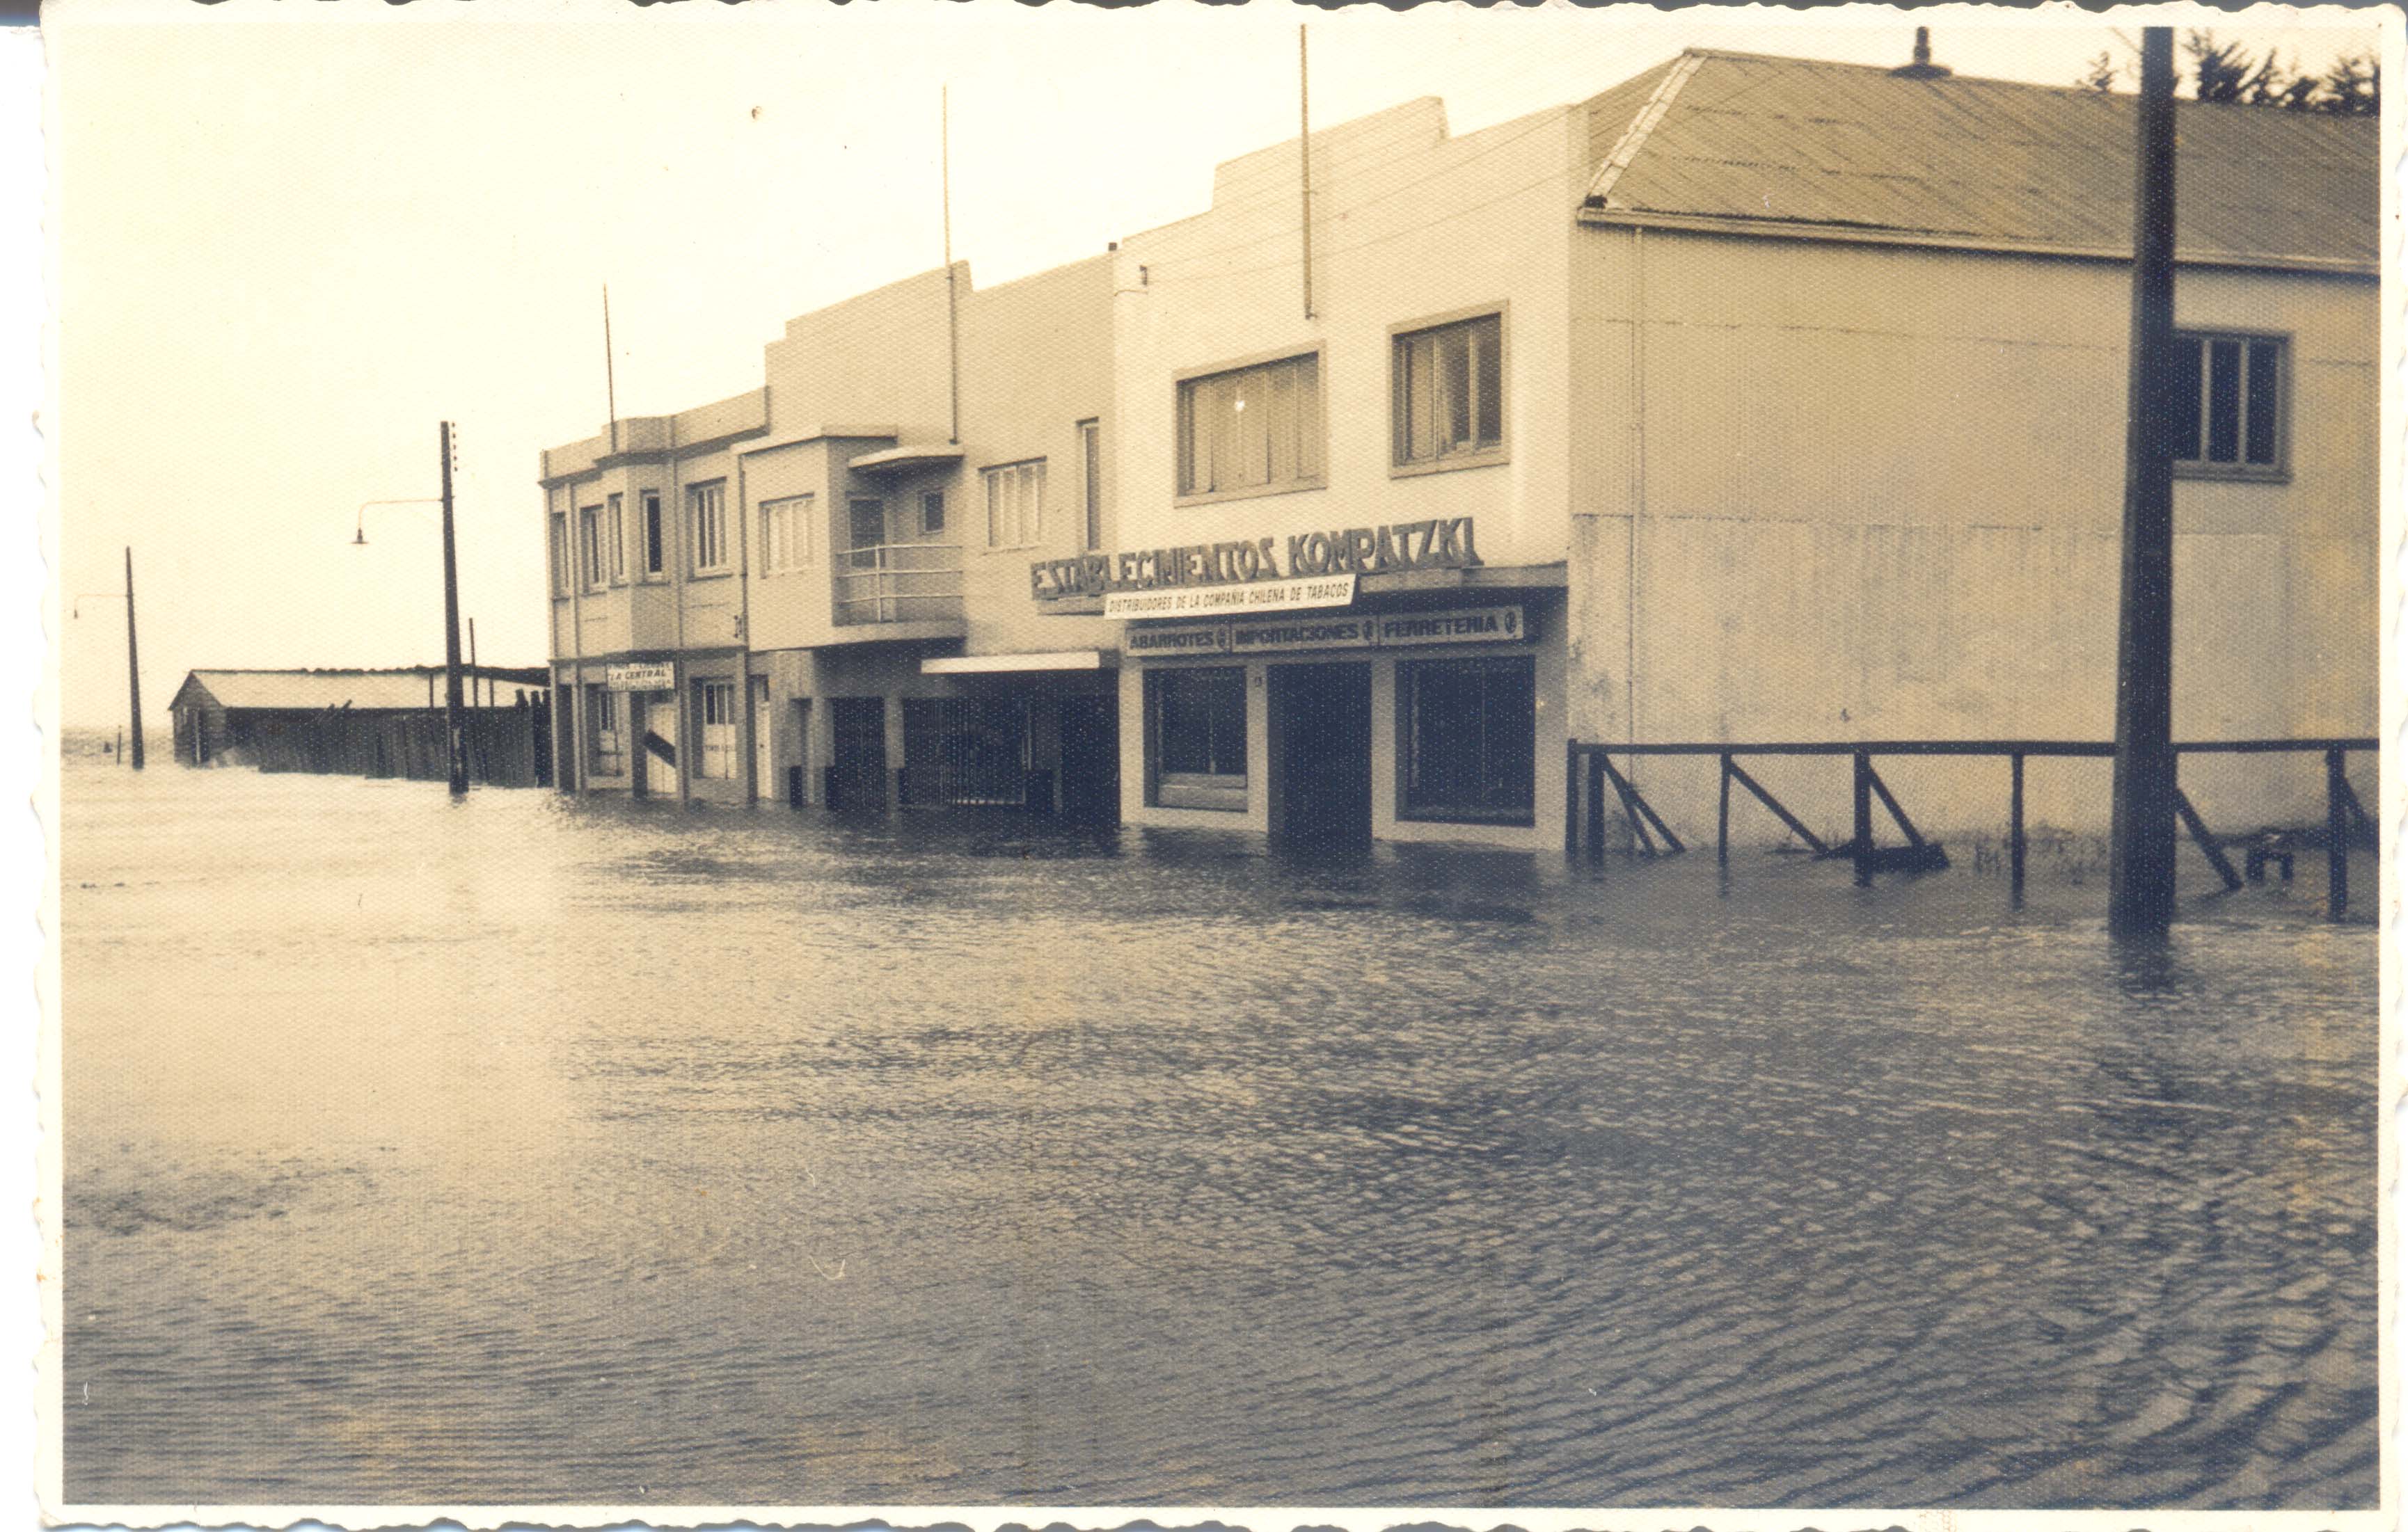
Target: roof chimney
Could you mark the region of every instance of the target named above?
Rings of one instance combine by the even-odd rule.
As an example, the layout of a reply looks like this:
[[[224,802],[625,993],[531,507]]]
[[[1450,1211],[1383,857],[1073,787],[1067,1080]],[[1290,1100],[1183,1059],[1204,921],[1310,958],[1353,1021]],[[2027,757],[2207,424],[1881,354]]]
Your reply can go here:
[[[1915,29],[1913,60],[1911,64],[1894,68],[1891,72],[1897,78],[1926,79],[1947,78],[1953,73],[1949,66],[1935,64],[1931,61],[1928,27],[1919,26]]]

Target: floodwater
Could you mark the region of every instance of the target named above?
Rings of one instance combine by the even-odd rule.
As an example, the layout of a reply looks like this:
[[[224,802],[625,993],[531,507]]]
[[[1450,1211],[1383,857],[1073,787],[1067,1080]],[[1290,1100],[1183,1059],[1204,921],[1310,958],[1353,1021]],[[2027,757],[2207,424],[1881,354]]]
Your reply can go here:
[[[1239,835],[1070,835],[1024,823],[569,804],[543,792],[480,791],[455,807],[437,786],[69,763],[64,810],[65,1483],[71,1502],[356,1502],[2372,1506],[2376,1493],[2376,934],[2318,922],[2311,885],[2201,902],[2160,955],[2121,958],[2101,936],[2102,890],[2039,871],[2030,910],[2010,914],[2002,878],[1960,872],[1854,891],[1842,867],[1746,853],[1721,895],[1710,855],[1570,873],[1556,857],[1387,850],[1354,861],[1289,862]]]

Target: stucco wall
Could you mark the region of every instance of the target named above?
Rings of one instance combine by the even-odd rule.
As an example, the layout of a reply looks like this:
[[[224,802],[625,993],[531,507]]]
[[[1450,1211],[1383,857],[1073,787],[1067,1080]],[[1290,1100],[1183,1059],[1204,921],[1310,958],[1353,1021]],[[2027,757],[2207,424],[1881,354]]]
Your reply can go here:
[[[1570,708],[1575,733],[1587,739],[1745,740],[1950,737],[2108,738],[2112,733],[2129,274],[2118,265],[1584,228],[1574,262],[1574,537]],[[2177,483],[2175,734],[2190,737],[2373,733],[2377,700],[2374,284],[2344,279],[2186,269],[2177,285],[2178,323],[2285,332],[2292,341],[2292,473],[2288,483]],[[2184,782],[2218,829],[2300,816],[2321,788],[2314,762],[2192,762]],[[1989,828],[2004,817],[2003,766],[1913,767],[1925,796],[1909,808],[1937,827]],[[2105,769],[2063,765],[2035,773],[2030,811],[2042,821],[2087,831],[2106,823]],[[1676,823],[1711,823],[1713,768],[1648,764]],[[1804,794],[1812,807],[1845,818],[1843,768]]]
[[[1442,106],[1427,98],[1313,135],[1313,318],[1304,316],[1296,142],[1271,147],[1223,167],[1211,211],[1122,241],[1116,263],[1118,546],[1126,549],[1292,534],[1438,517],[1477,516],[1479,553],[1489,564],[1546,564],[1565,557],[1569,220],[1584,173],[1586,118],[1577,107],[1555,108],[1458,137],[1447,137]],[[1318,345],[1326,421],[1326,488],[1182,506],[1176,504],[1176,379],[1182,372],[1309,350]],[[1390,327],[1493,304],[1505,306],[1505,463],[1411,478],[1391,474]]]

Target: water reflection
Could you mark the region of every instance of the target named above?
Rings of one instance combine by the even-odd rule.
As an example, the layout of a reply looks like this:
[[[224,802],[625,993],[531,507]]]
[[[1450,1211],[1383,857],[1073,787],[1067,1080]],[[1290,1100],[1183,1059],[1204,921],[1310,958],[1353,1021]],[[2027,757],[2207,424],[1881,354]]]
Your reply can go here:
[[[2105,940],[2099,890],[2036,879],[2019,913],[1997,876],[1948,874],[1854,891],[1832,866],[1747,857],[1568,868],[1556,858],[1404,846],[1314,857],[1222,834],[1064,831],[1025,822],[664,810],[315,779],[102,770],[69,779],[65,838],[68,1494],[80,1500],[2341,1506],[2374,1497],[2374,938],[2251,892],[2139,955]]]

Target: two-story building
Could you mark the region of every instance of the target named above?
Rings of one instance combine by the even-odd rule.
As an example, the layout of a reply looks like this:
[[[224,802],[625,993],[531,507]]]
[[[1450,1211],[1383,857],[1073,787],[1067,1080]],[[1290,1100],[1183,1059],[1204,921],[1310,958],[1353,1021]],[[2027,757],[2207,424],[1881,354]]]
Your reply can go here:
[[[1693,50],[1594,98],[1456,137],[1429,99],[1293,141],[1221,165],[1209,211],[1121,242],[1115,324],[1121,548],[1077,569],[1034,571],[1040,607],[1122,614],[1123,812],[1132,823],[1542,847],[1561,843],[1566,741],[1747,742],[2112,736],[2135,109],[2131,97],[1956,77],[1926,61],[1895,69]],[[2186,103],[2181,117],[2178,318],[2199,413],[2183,425],[2177,503],[2177,734],[2186,738],[2372,734],[2376,715],[2376,155],[2372,120]],[[2268,757],[2192,760],[2185,784],[2210,817],[2260,823],[2315,801],[2317,764]],[[2004,814],[2001,766],[1901,765],[1927,824],[1987,829]],[[2105,824],[2104,764],[2054,763],[2033,773],[2032,814],[2069,828]],[[1694,828],[1714,823],[1712,758],[1644,766],[1654,805]],[[1844,825],[1851,781],[1829,771],[1783,782],[1803,812]]]
[[[767,349],[764,388],[679,416],[621,420],[596,437],[543,455],[551,520],[555,663],[565,705],[560,781],[573,790],[733,803],[770,798],[835,808],[979,802],[1105,818],[1117,808],[1112,640],[1100,623],[1040,622],[1025,601],[1028,560],[1101,545],[1109,508],[1110,261],[1097,257],[982,292],[964,265],[922,274],[793,321]]]

